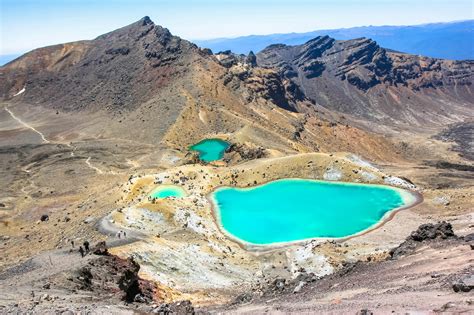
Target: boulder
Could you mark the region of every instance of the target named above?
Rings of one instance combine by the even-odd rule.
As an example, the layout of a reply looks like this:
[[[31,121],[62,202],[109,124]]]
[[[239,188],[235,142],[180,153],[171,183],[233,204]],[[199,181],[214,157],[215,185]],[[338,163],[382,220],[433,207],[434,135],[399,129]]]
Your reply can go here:
[[[430,241],[440,239],[444,240],[447,239],[456,239],[457,237],[454,233],[451,224],[447,222],[443,221],[436,224],[424,224],[420,226],[417,230],[411,233],[409,237],[401,244],[397,247],[390,250],[389,254],[391,259],[395,259],[405,255],[411,254],[415,250],[419,243],[426,241]]]
[[[257,60],[256,55],[252,52],[254,51],[250,51],[246,58],[246,63],[252,66],[253,67],[257,66]]]
[[[94,246],[93,252],[95,255],[106,256],[110,255],[108,251],[108,249],[105,241],[102,241],[98,243]]]
[[[195,314],[195,310],[192,304],[189,300],[183,300],[185,301],[180,301],[172,303],[164,303],[159,306],[152,311],[152,313],[159,314],[167,315],[170,314],[181,314],[186,315]]]
[[[436,224],[424,224],[419,227],[416,231],[412,232],[407,240],[413,240],[419,242],[421,242],[425,240],[441,238],[441,239],[454,238],[456,237],[453,231],[452,226],[450,223],[444,221]]]
[[[453,283],[452,287],[455,292],[470,292],[474,287],[474,275],[470,275],[462,278],[458,281],[454,283]]]
[[[250,302],[253,298],[252,294],[248,293],[243,293],[239,295],[235,298],[233,304],[242,304]]]

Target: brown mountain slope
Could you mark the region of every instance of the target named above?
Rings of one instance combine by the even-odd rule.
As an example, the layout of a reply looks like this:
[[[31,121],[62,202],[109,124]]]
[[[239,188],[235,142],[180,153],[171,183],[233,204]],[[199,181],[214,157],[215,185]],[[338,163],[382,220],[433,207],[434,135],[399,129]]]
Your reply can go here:
[[[77,135],[100,138],[120,137],[130,140],[156,144],[162,142],[174,148],[181,149],[209,135],[222,134],[231,135],[238,141],[250,141],[263,146],[286,152],[306,152],[322,150],[350,151],[366,155],[366,150],[383,159],[392,159],[392,154],[385,153],[396,151],[397,144],[355,128],[351,128],[339,119],[340,115],[318,107],[314,108],[311,102],[293,82],[279,75],[277,69],[267,69],[255,66],[255,59],[230,57],[231,63],[226,64],[221,56],[215,56],[189,42],[172,35],[146,17],[137,22],[89,41],[77,42],[37,49],[2,67],[0,71],[0,94],[14,113],[25,111],[69,115],[74,123],[55,123],[55,129],[43,130],[47,139],[77,139]],[[55,122],[60,118],[52,116]],[[17,95],[24,88],[24,92]]]
[[[181,78],[195,59],[199,57],[200,50],[195,45],[171,35],[168,30],[155,25],[146,17],[128,26],[101,36],[94,40],[55,46],[39,49],[27,54],[2,68],[2,76],[6,83],[2,85],[1,93],[4,98],[11,98],[15,90],[11,87],[21,88],[26,85],[26,91],[21,101],[44,104],[55,108],[67,110],[94,109],[132,110],[138,105],[148,100],[160,89]]]
[[[302,45],[295,46],[279,45],[269,46],[257,55],[257,65],[268,68],[276,68],[283,77],[293,82],[303,91],[306,96],[324,107],[371,120],[382,121],[386,123],[404,123],[420,125],[428,123],[446,123],[472,116],[474,97],[472,84],[474,61],[456,61],[442,60],[387,51],[369,39],[360,39],[339,41],[326,36],[316,38]]]

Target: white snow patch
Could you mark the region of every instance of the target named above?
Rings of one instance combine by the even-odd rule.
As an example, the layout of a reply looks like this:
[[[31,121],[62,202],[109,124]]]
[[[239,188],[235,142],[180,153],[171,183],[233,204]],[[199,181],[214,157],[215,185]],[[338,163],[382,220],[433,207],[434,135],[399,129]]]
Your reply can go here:
[[[206,113],[201,110],[199,110],[199,115],[198,113],[199,119],[200,119],[202,123],[206,124],[206,117],[207,117]]]
[[[329,167],[331,168],[325,172],[323,176],[324,180],[335,181],[342,179],[343,176],[341,171],[338,169],[333,167]]]
[[[308,272],[313,272],[316,276],[321,277],[330,274],[334,272],[334,268],[329,262],[326,256],[322,254],[314,253],[314,247],[316,246],[316,242],[311,242],[301,247],[287,252],[287,256],[290,262],[290,270],[294,278],[298,276],[300,268],[302,267]]]
[[[365,171],[361,171],[360,174],[362,178],[366,181],[373,181],[377,179],[377,175],[373,174],[375,173]]]
[[[20,91],[13,95],[14,97],[20,95],[26,91],[26,87],[27,86],[23,87],[24,88],[20,90]]]
[[[155,184],[166,184],[170,182],[169,176],[170,177],[168,173],[160,173],[155,176]]]
[[[404,180],[398,177],[393,176],[389,176],[384,179],[384,181],[385,183],[391,185],[397,186],[405,188],[412,189],[416,188],[416,186],[412,184],[411,184]]]
[[[433,199],[433,201],[435,204],[444,205],[449,205],[450,201],[449,197],[447,196],[438,196]]]
[[[210,232],[203,224],[204,219],[196,214],[189,210],[181,209],[181,208],[177,210],[176,211],[174,217],[175,222],[186,226],[197,233],[205,235],[206,233],[210,233]]]
[[[370,163],[364,160],[358,156],[354,154],[349,154],[347,157],[348,160],[359,166],[369,168],[376,170],[378,169],[375,167]]]

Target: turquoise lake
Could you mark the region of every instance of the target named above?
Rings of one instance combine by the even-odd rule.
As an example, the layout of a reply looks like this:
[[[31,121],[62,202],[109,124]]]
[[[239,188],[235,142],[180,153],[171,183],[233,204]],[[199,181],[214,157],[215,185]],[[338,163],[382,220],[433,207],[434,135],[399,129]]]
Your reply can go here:
[[[218,220],[224,230],[237,239],[248,243],[262,245],[285,242],[289,242],[313,238],[338,238],[350,236],[367,229],[380,221],[391,210],[414,203],[416,199],[412,194],[407,191],[386,186],[328,182],[312,180],[294,179],[284,179],[251,188],[238,188],[224,187],[218,189],[211,195]]]
[[[230,145],[229,143],[223,140],[219,139],[207,139],[200,142],[189,147],[189,149],[195,151],[199,152],[199,157],[202,161],[206,162],[210,162],[222,159],[225,151]]]
[[[180,187],[179,186],[169,185],[162,185],[153,190],[151,194],[150,193],[150,198],[155,199],[162,199],[170,197],[174,197],[178,198],[185,197],[186,195],[185,191]]]

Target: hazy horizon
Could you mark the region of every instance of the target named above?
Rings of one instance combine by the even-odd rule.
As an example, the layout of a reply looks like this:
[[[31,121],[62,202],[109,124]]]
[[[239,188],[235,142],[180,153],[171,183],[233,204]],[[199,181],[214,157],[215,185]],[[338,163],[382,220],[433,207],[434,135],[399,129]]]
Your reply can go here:
[[[305,33],[309,33],[317,31],[345,29],[359,28],[370,27],[387,27],[420,26],[430,24],[446,24],[467,21],[473,20],[471,19],[467,19],[465,20],[442,21],[426,23],[418,24],[387,25],[389,24],[375,25],[357,25],[344,28],[336,28],[314,29],[306,31],[298,32],[277,33],[257,34],[245,34],[237,36],[205,38],[184,38],[190,41],[208,41],[244,37],[259,36],[298,33],[304,34]],[[35,47],[31,49],[15,53],[4,54],[0,54],[0,66],[4,65],[9,62],[32,50],[52,45],[66,43],[68,42],[56,42],[58,43],[52,43],[48,45]],[[107,33],[107,31],[90,38],[73,39],[69,42],[84,40],[91,40],[100,35]],[[151,18],[155,23],[155,21]],[[138,21],[139,19],[135,20]]]
[[[132,23],[144,16],[150,16],[154,22],[167,28],[174,34],[189,40],[199,40],[282,33],[302,33],[317,30],[347,28],[365,26],[394,26],[452,22],[472,19],[472,4],[470,0],[434,0],[427,6],[424,0],[378,0],[318,0],[314,1],[298,0],[290,3],[281,0],[239,1],[225,1],[209,0],[201,1],[141,0],[137,1],[119,0],[107,0],[99,2],[89,0],[79,1],[46,0],[39,2],[31,0],[2,0],[1,5],[1,44],[0,55],[18,55],[36,48],[72,41],[92,39],[102,34]]]

